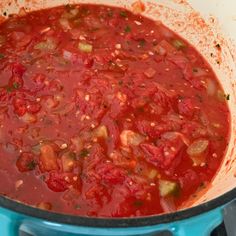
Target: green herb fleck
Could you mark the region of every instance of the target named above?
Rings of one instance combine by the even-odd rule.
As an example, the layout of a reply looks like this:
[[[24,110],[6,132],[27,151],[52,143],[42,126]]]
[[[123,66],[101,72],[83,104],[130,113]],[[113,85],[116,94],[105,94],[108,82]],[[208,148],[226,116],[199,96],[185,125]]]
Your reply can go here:
[[[39,178],[40,180],[45,181],[46,178],[45,175],[41,175]]]
[[[141,39],[139,42],[139,44],[141,47],[145,47],[144,46],[146,42],[146,40],[145,39]]]
[[[76,154],[73,152],[69,152],[69,156],[72,160],[76,160]]]
[[[126,18],[127,16],[127,12],[125,11],[121,11],[120,14],[120,16]]]
[[[124,30],[126,33],[132,32],[131,31],[131,27],[128,25],[127,25]]]
[[[230,94],[225,94],[224,96],[226,100],[230,100]]]
[[[122,79],[121,81],[120,79],[118,82],[119,85],[122,85],[123,83]]]
[[[0,59],[6,58],[4,57],[6,56],[2,53],[0,53]]]
[[[199,101],[201,104],[203,101],[203,100],[202,96],[201,96],[198,94],[195,95],[196,97]]]
[[[203,182],[201,182],[199,186],[200,188],[204,188],[205,187],[205,183]]]
[[[143,113],[144,111],[144,107],[138,107],[137,110],[139,113]]]
[[[129,175],[131,175],[133,173],[132,170],[128,170],[127,173]]]
[[[221,47],[219,43],[218,43],[214,46],[218,49],[221,49]]]
[[[107,15],[109,16],[107,17],[113,17],[113,11],[108,11]]]
[[[70,4],[66,4],[65,7],[66,10],[68,11],[72,9],[72,5]]]
[[[157,40],[156,42],[155,40],[152,44],[154,45],[152,46],[157,46],[158,44]]]
[[[172,43],[175,48],[179,50],[185,48],[186,46],[183,41],[179,40],[174,40]]]
[[[90,11],[85,7],[82,8],[81,7],[79,12],[82,17],[85,16],[89,15],[90,13]]]
[[[20,87],[19,83],[15,82],[13,84],[13,88],[16,89],[18,89]]]
[[[133,201],[135,202],[133,203],[135,207],[139,207],[143,206],[144,202],[143,204],[143,201],[139,200],[135,200],[137,201]]]
[[[87,157],[89,153],[89,151],[88,150],[84,148],[85,149],[82,149],[79,155],[79,157]]]
[[[36,162],[33,160],[28,163],[27,164],[27,169],[30,170],[34,170],[36,166]]]
[[[79,210],[80,208],[81,210],[81,206],[78,204],[76,204],[75,207],[75,209]]]
[[[6,91],[9,93],[10,93],[14,90],[10,87],[6,87]]]

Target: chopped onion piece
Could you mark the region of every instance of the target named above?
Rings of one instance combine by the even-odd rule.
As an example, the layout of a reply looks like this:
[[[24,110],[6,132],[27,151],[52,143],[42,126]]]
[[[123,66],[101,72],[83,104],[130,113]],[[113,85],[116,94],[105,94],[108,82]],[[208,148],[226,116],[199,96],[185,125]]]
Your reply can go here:
[[[176,211],[176,207],[174,202],[173,199],[174,198],[161,198],[160,201],[160,203],[165,213],[168,213]]]
[[[207,74],[206,70],[202,68],[196,67],[198,68],[193,68],[193,76],[195,77],[206,76]]]
[[[57,158],[56,153],[53,147],[53,145],[49,144],[45,144],[40,147],[41,156],[40,154],[40,163],[41,171],[49,171],[56,170],[58,169]]]
[[[104,125],[99,126],[97,129],[94,130],[94,136],[97,137],[105,138],[105,140],[108,136],[108,134],[107,127]]]
[[[207,81],[207,93],[209,96],[213,96],[216,92],[216,86],[214,81],[210,79],[207,79],[206,83]]]
[[[158,171],[155,169],[151,169],[149,173],[148,174],[148,178],[151,179],[155,179],[158,174]]]
[[[46,33],[51,30],[51,27],[47,27],[43,29],[40,31],[41,34]]]
[[[21,120],[26,123],[35,123],[37,121],[37,117],[34,115],[27,112],[21,117],[20,118]]]
[[[120,135],[120,137],[122,145],[127,146],[132,145],[137,146],[142,142],[145,140],[145,139],[146,138],[141,135],[130,130],[123,130]]]
[[[180,137],[185,145],[188,146],[189,146],[190,143],[187,137],[181,133],[179,132],[167,132],[163,134],[162,137],[169,140],[173,140],[177,138],[178,137]]]
[[[92,52],[93,48],[93,46],[91,44],[85,43],[80,42],[78,46],[80,51],[87,53],[88,53]]]
[[[64,18],[60,18],[59,21],[60,25],[62,26],[63,30],[67,31],[71,29],[71,27],[68,19]]]
[[[63,58],[67,60],[71,60],[72,58],[72,54],[73,56],[72,52],[65,50],[63,50]]]
[[[78,154],[83,148],[83,144],[82,139],[78,136],[74,136],[76,137],[71,138],[71,142],[73,146],[73,148],[72,146],[73,150],[75,150]]]
[[[156,70],[154,70],[154,69],[150,67],[151,68],[149,68],[143,73],[149,78],[155,77],[153,76],[156,74]]]
[[[52,209],[52,205],[50,203],[46,202],[39,202],[41,203],[37,204],[37,208],[39,208],[45,210],[51,210]]]
[[[53,111],[54,114],[58,114],[62,116],[67,114],[71,112],[74,108],[75,107],[75,103],[67,103],[69,104],[64,104],[64,105],[59,107]]]
[[[225,99],[225,95],[223,91],[219,89],[218,91],[217,89],[217,99],[222,102],[223,102],[227,99]]]
[[[63,154],[61,158],[63,171],[66,172],[72,172],[73,169],[75,165],[76,160],[76,156],[75,153],[71,152],[67,152]]]
[[[209,141],[205,139],[200,139],[195,141],[191,144],[190,145],[187,150],[187,154],[191,156],[197,156],[203,154],[207,149],[209,145]]]

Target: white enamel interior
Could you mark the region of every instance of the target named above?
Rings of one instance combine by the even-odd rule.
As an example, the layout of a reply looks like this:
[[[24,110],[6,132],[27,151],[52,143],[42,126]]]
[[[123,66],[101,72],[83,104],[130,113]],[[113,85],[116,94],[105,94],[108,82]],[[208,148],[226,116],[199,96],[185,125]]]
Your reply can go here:
[[[202,1],[196,0],[191,0],[187,1],[183,0],[143,0],[146,6],[146,10],[143,14],[156,20],[160,20],[170,28],[185,38],[195,46],[205,57],[214,69],[226,93],[230,93],[230,99],[229,104],[231,112],[232,125],[231,130],[231,136],[228,150],[223,164],[221,168],[208,191],[203,194],[199,194],[200,197],[192,203],[191,202],[185,206],[194,205],[210,200],[236,187],[236,180],[234,176],[236,172],[236,150],[233,148],[236,143],[236,82],[236,47],[233,46],[236,41],[236,1],[232,0],[227,0],[223,1],[217,0],[206,0]],[[27,11],[50,7],[70,3],[89,3],[104,4],[124,7],[131,10],[131,6],[134,0],[74,0],[68,1],[64,0],[14,0],[16,1],[1,0],[0,5],[0,14],[7,10],[7,13],[17,13],[21,7],[25,7]],[[219,53],[215,47],[218,42],[222,45],[222,53]],[[215,62],[218,60],[223,62],[219,65]],[[211,53],[215,54],[213,58],[209,55]]]

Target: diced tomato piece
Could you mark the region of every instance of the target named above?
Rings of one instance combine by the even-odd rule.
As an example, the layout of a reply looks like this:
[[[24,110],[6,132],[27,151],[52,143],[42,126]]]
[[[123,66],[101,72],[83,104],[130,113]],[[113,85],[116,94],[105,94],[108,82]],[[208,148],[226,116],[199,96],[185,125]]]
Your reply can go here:
[[[159,142],[161,143],[157,146],[155,146],[151,144],[140,144],[141,147],[145,154],[145,159],[149,162],[158,167],[160,167],[164,169],[167,168],[171,167],[172,165],[176,165],[175,159],[179,159],[180,155],[179,154],[183,147],[184,147],[184,143],[180,136],[176,136],[176,138],[172,140],[167,139],[163,137]]]
[[[22,64],[15,62],[17,63],[13,63],[12,66],[12,75],[15,76],[22,77],[24,73],[26,70],[26,69]]]
[[[192,67],[190,62],[186,57],[184,54],[180,53],[172,54],[167,56],[167,60],[171,61],[174,64],[180,68],[178,69],[181,69],[185,79],[189,81],[191,81],[191,80],[193,76],[193,72]]]
[[[13,100],[14,111],[18,116],[22,116],[26,113],[27,109],[26,101],[25,100],[20,98],[17,98]]]
[[[155,93],[153,98],[154,102],[161,106],[165,108],[169,108],[173,106],[175,104],[175,100],[176,94],[173,92],[171,92],[166,89],[160,85],[158,85],[158,89],[156,93]]]
[[[184,173],[183,174],[179,179],[180,185],[181,185],[181,189],[183,189],[183,191],[187,192],[189,191],[190,193],[193,189],[196,190],[196,188],[200,185],[200,181],[201,181],[198,175],[194,170],[190,169],[188,170]]]
[[[57,172],[50,172],[49,177],[49,178],[46,182],[48,186],[52,191],[57,192],[62,192],[66,191],[69,187],[69,183],[66,180],[66,176],[61,174]]]
[[[46,76],[42,74],[37,74],[32,78],[34,82],[38,85],[39,85],[43,84],[46,78]]]
[[[119,136],[119,129],[117,125],[114,120],[108,117],[105,117],[103,121],[103,124],[106,125],[107,129],[108,129],[109,137],[111,137],[110,148],[109,152],[110,151],[113,150],[117,145],[120,139]]]
[[[55,79],[51,81],[49,85],[49,90],[52,92],[60,92],[63,88],[63,86],[62,86],[60,81],[56,79]]]
[[[113,185],[116,184],[122,184],[125,179],[126,172],[124,169],[117,167],[110,163],[106,163],[102,165],[99,165],[97,169],[97,173],[101,176],[102,179],[105,183]]]
[[[27,111],[33,114],[38,113],[40,111],[41,107],[42,106],[38,103],[36,103],[30,102],[27,106]]]
[[[185,99],[181,99],[178,104],[178,109],[180,114],[188,117],[192,117],[194,113],[194,106],[192,100],[193,99],[187,98],[183,98]]]
[[[37,164],[35,158],[34,154],[27,152],[23,152],[17,160],[16,165],[19,171],[21,172],[25,172],[29,171],[34,170]]]
[[[4,102],[8,100],[9,96],[9,95],[6,88],[0,88],[0,102]]]
[[[92,68],[92,67],[94,63],[94,59],[92,58],[87,58],[84,60],[84,64],[86,68]]]

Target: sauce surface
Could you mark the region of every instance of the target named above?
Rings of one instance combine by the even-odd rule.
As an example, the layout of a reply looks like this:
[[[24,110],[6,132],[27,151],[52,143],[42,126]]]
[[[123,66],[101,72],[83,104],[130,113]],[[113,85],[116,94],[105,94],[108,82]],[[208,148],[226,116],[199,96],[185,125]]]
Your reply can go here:
[[[224,93],[209,65],[191,45],[163,25],[123,9],[97,5],[69,5],[60,7],[33,12],[20,17],[12,17],[0,26],[0,194],[43,209],[78,215],[104,217],[143,216],[175,211],[194,194],[209,184],[220,166],[227,146],[230,118],[227,102],[230,96]],[[137,9],[144,7],[136,5]]]

